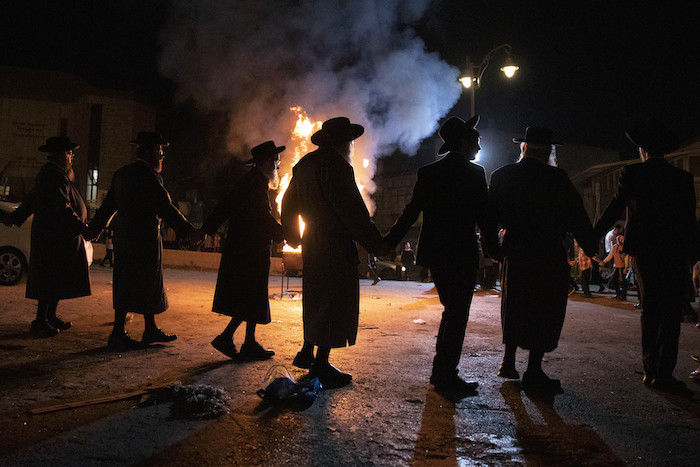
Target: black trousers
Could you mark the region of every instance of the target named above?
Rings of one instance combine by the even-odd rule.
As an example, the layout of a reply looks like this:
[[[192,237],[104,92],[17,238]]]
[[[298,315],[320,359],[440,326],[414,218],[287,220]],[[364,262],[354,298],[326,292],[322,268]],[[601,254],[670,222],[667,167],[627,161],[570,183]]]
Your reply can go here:
[[[580,273],[581,287],[585,295],[587,296],[591,295],[590,288],[589,288],[591,277],[591,268],[586,269],[582,269]]]
[[[656,256],[636,256],[635,265],[638,280],[643,287],[641,324],[642,328],[642,354],[645,373],[653,378],[663,379],[671,377],[677,361],[678,347],[682,315],[685,285],[689,271],[685,260],[681,258],[671,258]]]
[[[476,283],[477,268],[475,264],[473,267],[466,266],[462,267],[439,267],[431,266],[432,277],[441,302],[444,307],[436,344],[436,354],[433,361],[433,376],[442,377],[449,377],[457,374],[457,368],[461,355],[471,301]]]

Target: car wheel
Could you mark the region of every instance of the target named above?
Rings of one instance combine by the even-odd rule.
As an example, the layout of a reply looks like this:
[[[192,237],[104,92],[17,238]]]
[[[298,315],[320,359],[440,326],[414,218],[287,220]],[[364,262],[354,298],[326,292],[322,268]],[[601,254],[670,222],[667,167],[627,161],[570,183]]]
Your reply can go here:
[[[396,270],[389,268],[384,268],[378,273],[379,277],[383,280],[398,280],[397,274]]]
[[[0,285],[4,285],[8,286],[16,284],[20,280],[23,273],[26,269],[26,260],[20,251],[11,247],[0,248]]]

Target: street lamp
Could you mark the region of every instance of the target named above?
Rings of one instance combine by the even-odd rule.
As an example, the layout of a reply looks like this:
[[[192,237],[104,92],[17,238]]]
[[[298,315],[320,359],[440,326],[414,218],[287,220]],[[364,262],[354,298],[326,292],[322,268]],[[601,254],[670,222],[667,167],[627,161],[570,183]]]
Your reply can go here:
[[[465,72],[459,78],[459,80],[465,88],[470,89],[471,95],[471,116],[475,116],[475,89],[480,87],[483,75],[490,62],[491,57],[497,52],[505,49],[506,57],[504,64],[500,69],[505,74],[507,78],[512,78],[519,67],[513,61],[511,57],[511,45],[503,43],[489,51],[481,62],[477,65],[471,62],[467,56],[466,61],[466,65]]]

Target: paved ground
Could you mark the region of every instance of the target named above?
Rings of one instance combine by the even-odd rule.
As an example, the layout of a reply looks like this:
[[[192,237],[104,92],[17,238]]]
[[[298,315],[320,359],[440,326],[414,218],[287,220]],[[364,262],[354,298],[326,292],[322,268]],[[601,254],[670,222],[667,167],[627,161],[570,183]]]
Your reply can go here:
[[[0,465],[280,465],[686,465],[696,465],[700,423],[699,386],[691,383],[694,399],[683,399],[646,389],[641,383],[639,314],[633,308],[634,296],[622,304],[608,295],[586,300],[575,294],[571,299],[559,349],[548,355],[544,370],[563,381],[564,392],[552,401],[532,399],[520,391],[519,382],[500,379],[495,374],[501,356],[499,298],[496,293],[477,293],[472,308],[460,369],[463,374],[480,382],[479,395],[454,401],[435,393],[427,382],[441,308],[432,284],[384,281],[375,286],[362,280],[360,327],[357,346],[332,352],[331,361],[355,376],[351,387],[323,392],[307,410],[280,410],[263,407],[255,393],[272,364],[285,364],[297,378],[304,373],[289,365],[301,342],[301,301],[280,298],[280,277],[272,277],[270,287],[273,323],[259,327],[259,341],[278,352],[271,362],[234,363],[212,349],[208,342],[225,326],[227,319],[209,312],[216,273],[167,269],[166,278],[171,307],[157,322],[165,329],[181,336],[171,344],[122,354],[109,352],[105,346],[112,316],[110,269],[92,267],[93,296],[60,303],[58,314],[73,321],[73,328],[52,339],[34,340],[27,335],[35,304],[25,298],[23,285],[0,290]],[[211,384],[230,392],[230,413],[215,420],[194,421],[170,418],[170,403],[137,408],[138,398],[33,415],[28,411],[148,388],[170,386],[175,382]],[[695,365],[688,355],[700,352],[700,332],[691,324],[683,324],[677,375],[685,379]],[[128,327],[134,337],[140,337],[143,322],[138,315]],[[518,354],[518,368],[523,372],[527,354]],[[290,290],[300,290],[300,279],[291,279]],[[242,343],[242,329],[236,334],[236,344]]]

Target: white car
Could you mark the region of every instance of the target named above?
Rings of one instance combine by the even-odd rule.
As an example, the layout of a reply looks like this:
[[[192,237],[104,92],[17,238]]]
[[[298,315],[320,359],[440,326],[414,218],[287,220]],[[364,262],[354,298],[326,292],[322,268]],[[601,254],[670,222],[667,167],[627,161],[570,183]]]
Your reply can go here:
[[[27,271],[30,249],[31,227],[33,216],[31,216],[21,227],[16,226],[8,227],[0,222],[0,285],[13,285],[20,281],[21,277]],[[4,213],[12,213],[20,204],[0,201],[0,210]]]

